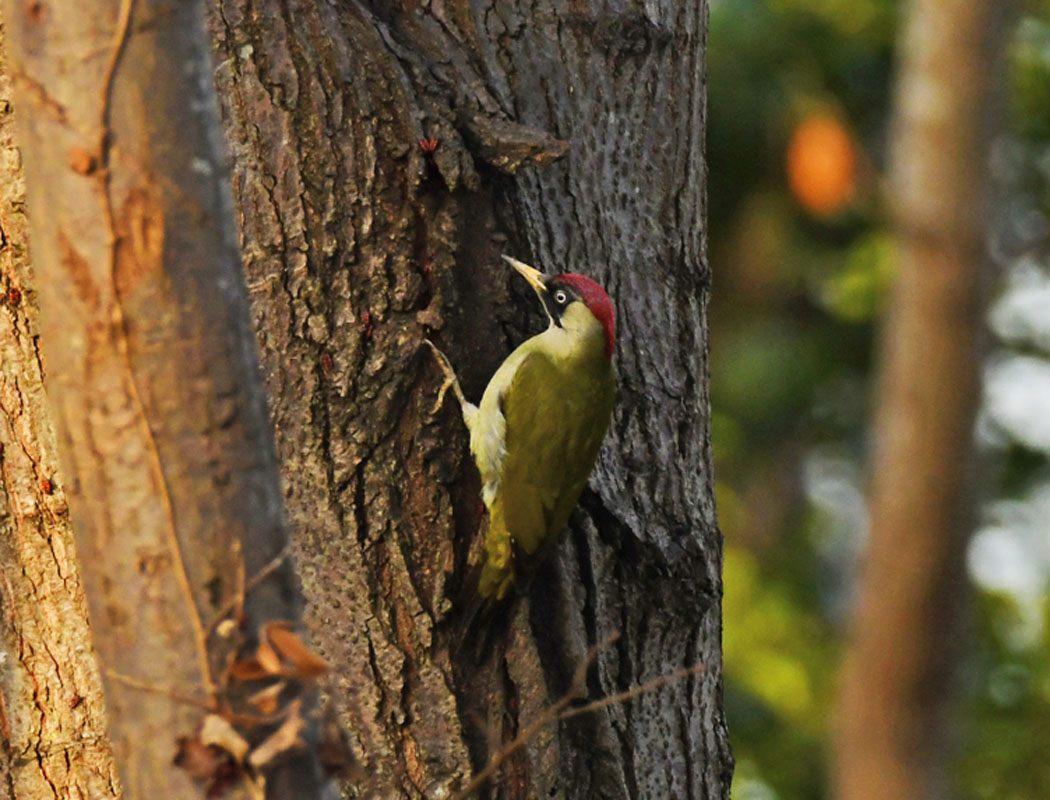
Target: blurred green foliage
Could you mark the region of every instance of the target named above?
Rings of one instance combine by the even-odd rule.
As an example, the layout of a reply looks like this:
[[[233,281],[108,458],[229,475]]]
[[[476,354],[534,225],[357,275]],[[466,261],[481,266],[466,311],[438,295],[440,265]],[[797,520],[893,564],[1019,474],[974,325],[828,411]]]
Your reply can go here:
[[[1050,636],[1045,625],[1038,640],[1021,646],[1011,645],[1011,629],[1021,624],[1016,603],[1003,595],[987,594],[979,598],[977,651],[969,664],[968,691],[963,713],[966,754],[961,764],[960,784],[965,787],[965,796],[977,800],[1031,800],[1050,796],[1050,675]],[[1044,602],[1042,614],[1045,621],[1050,610],[1050,602]]]
[[[712,312],[712,406],[719,515],[726,538],[724,612],[726,700],[737,766],[733,796],[739,800],[815,800],[825,798],[829,724],[856,559],[864,537],[862,500],[876,329],[894,275],[894,258],[879,192],[888,150],[894,52],[901,8],[897,0],[712,0],[709,51],[710,246],[716,281]],[[961,692],[956,716],[958,793],[969,800],[1037,800],[1050,797],[1050,608],[1035,609],[1037,638],[1016,636],[1020,618],[1033,615],[1011,596],[977,592],[960,680]],[[1033,168],[1023,169],[1009,191],[1025,193],[1043,211],[1050,206],[1050,0],[1032,2],[1010,50],[1009,105],[1013,136]],[[788,154],[801,123],[816,116],[833,120],[853,143],[856,155],[848,197],[830,213],[815,214],[800,201],[794,180],[823,179],[812,169],[789,174]],[[1047,477],[1047,456],[1012,444],[1001,453],[991,477],[990,497],[1022,493]]]

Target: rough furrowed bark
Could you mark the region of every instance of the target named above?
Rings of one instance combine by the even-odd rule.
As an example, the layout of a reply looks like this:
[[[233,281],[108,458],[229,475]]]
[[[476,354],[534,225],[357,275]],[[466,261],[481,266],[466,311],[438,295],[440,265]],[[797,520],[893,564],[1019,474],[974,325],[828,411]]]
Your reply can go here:
[[[62,797],[86,800],[121,796],[106,733],[102,689],[95,660],[62,477],[58,469],[55,439],[43,386],[43,368],[38,347],[38,315],[29,260],[21,159],[15,138],[11,82],[7,73],[0,27],[0,575],[0,717],[7,767],[0,783],[0,797],[10,800]]]
[[[6,2],[4,9],[26,171],[34,264],[50,404],[57,429],[84,583],[105,688],[111,738],[126,797],[200,798],[189,771],[217,784],[223,776],[205,768],[215,753],[201,745],[175,765],[179,736],[192,742],[208,708],[223,714],[242,709],[248,682],[229,677],[228,661],[252,645],[262,622],[297,619],[299,604],[287,562],[260,581],[251,581],[287,544],[280,491],[238,258],[200,3],[157,0],[100,0],[73,4]],[[319,771],[309,751],[279,765],[263,764],[270,797],[317,797]],[[253,747],[274,727],[240,720],[234,723]],[[249,791],[226,764],[230,796],[246,796]],[[293,677],[289,691],[310,705],[309,693]],[[47,498],[42,514],[61,503],[61,493]],[[63,694],[47,703],[71,702]]]
[[[313,636],[337,670],[331,696],[371,779],[347,783],[349,796],[446,796],[565,689],[589,645],[620,629],[624,637],[601,657],[589,683],[592,696],[622,690],[677,668],[704,662],[704,674],[545,732],[505,766],[498,793],[510,797],[721,797],[727,795],[731,765],[720,699],[720,549],[711,490],[706,389],[707,266],[704,247],[703,70],[706,4],[665,2],[615,13],[580,4],[452,3],[431,4],[222,0],[212,16],[219,86],[233,162],[234,191],[256,328]],[[505,251],[548,269],[588,272],[610,288],[620,311],[621,400],[606,450],[568,538],[502,635],[497,656],[480,665],[452,650],[466,596],[469,551],[484,521],[461,420],[453,407],[431,414],[439,377],[422,339],[430,337],[449,353],[472,399],[529,324],[530,298],[497,259]]]

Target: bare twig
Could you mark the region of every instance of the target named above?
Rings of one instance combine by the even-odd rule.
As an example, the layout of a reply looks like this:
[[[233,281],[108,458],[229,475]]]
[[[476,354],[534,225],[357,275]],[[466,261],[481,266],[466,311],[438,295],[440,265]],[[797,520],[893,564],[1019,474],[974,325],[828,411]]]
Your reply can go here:
[[[162,695],[178,703],[195,707],[213,714],[218,714],[233,725],[247,728],[274,725],[286,719],[291,710],[291,703],[274,714],[257,714],[235,711],[227,707],[220,707],[212,701],[193,696],[167,686],[152,683],[106,668],[106,673],[109,678],[132,689],[152,694]]]
[[[474,775],[470,782],[454,796],[452,800],[466,800],[492,778],[507,760],[530,741],[546,726],[582,715],[592,713],[612,705],[623,703],[692,675],[702,674],[705,665],[699,664],[660,676],[625,691],[604,697],[575,708],[570,708],[571,704],[585,694],[587,673],[599,655],[617,641],[621,635],[617,632],[592,647],[577,667],[569,690],[521,730],[516,737],[491,757],[484,769]]]
[[[109,678],[130,688],[149,693],[162,695],[182,704],[189,705],[211,712],[215,711],[214,703],[184,693],[172,688],[151,683],[119,672],[112,669],[107,668],[106,673]]]
[[[269,577],[289,558],[291,551],[291,545],[287,544],[274,558],[244,582],[243,573],[239,573],[238,590],[216,613],[212,621],[206,629],[206,636],[210,637],[217,627],[231,612],[242,609],[247,595]]]
[[[684,668],[659,676],[639,685],[627,690],[600,698],[585,705],[568,709],[559,715],[558,720],[563,721],[582,715],[592,713],[609,706],[627,702],[639,696],[656,690],[690,676],[703,674],[706,665],[696,664],[690,667]]]
[[[569,705],[585,693],[587,672],[596,660],[599,654],[617,641],[620,637],[619,632],[614,632],[602,642],[591,647],[576,669],[570,689],[521,730],[516,737],[500,750],[492,755],[487,765],[471,779],[464,789],[454,796],[454,800],[465,800],[487,782],[511,756],[536,736],[540,730],[556,721]]]
[[[20,69],[16,69],[11,72],[11,77],[14,82],[20,85],[24,92],[33,98],[34,102],[60,125],[68,127],[70,124],[65,107],[49,93],[44,85]]]
[[[253,800],[265,800],[265,778],[263,775],[251,776],[243,772],[241,778],[246,789]]]
[[[233,554],[236,572],[235,577],[235,590],[232,600],[234,604],[232,611],[234,618],[239,620],[243,618],[246,593],[246,566],[243,554],[243,546],[239,539],[232,543]],[[205,633],[210,636],[213,628],[209,625]],[[221,620],[221,616],[216,613],[216,619]]]
[[[122,0],[118,17],[117,26],[111,46],[103,78],[100,101],[99,136],[98,150],[101,164],[106,165],[109,134],[109,116],[113,81],[124,49],[127,42],[135,0]]]
[[[111,317],[114,329],[119,332],[117,346],[122,358],[130,396],[136,408],[147,449],[151,470],[156,481],[165,515],[168,546],[175,567],[174,572],[188,609],[203,683],[212,699],[216,696],[216,686],[211,670],[207,647],[207,638],[178,540],[171,495],[154,435],[132,367],[125,318],[117,282],[117,250],[119,239],[116,227],[109,168],[111,95],[117,69],[128,38],[135,0],[122,0],[100,92],[100,103],[97,159],[101,166],[98,175],[100,201],[108,229],[109,245],[109,267],[112,297]]]

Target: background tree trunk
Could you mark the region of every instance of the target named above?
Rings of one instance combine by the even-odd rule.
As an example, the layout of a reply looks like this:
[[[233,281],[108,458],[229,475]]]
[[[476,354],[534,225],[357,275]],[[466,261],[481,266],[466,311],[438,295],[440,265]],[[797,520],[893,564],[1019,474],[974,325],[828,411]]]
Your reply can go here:
[[[946,797],[944,758],[950,726],[946,720],[960,604],[966,583],[964,557],[974,513],[974,419],[979,398],[984,314],[989,276],[985,245],[989,178],[987,173],[994,88],[1010,4],[991,0],[917,0],[911,4],[902,39],[892,186],[899,270],[892,306],[883,329],[881,386],[878,393],[871,498],[871,534],[852,639],[844,669],[836,750],[835,791],[840,800]]]
[[[0,725],[4,746],[0,758],[0,799],[35,800],[39,798],[113,798],[121,796],[106,733],[103,695],[95,659],[62,478],[59,474],[54,434],[43,386],[43,369],[38,344],[38,313],[30,265],[21,158],[15,138],[11,84],[3,51],[3,31],[0,27],[0,276],[0,547]]]
[[[217,633],[212,621],[244,601],[239,628],[250,644],[259,624],[271,619],[296,620],[298,602],[287,562],[243,596],[244,584],[284,549],[286,537],[277,475],[240,273],[200,3],[177,0],[100,0],[59,5],[10,1],[4,4],[24,151],[49,398],[70,483],[67,489],[105,686],[112,740],[127,796],[137,798],[198,798],[202,792],[174,762],[177,736],[192,737],[205,711],[237,700],[238,684],[223,669],[242,637]],[[270,797],[317,797],[318,769],[309,753],[269,772]],[[260,731],[243,732],[255,744]]]
[[[371,779],[346,786],[350,796],[443,796],[564,691],[589,645],[621,631],[619,644],[602,653],[588,683],[592,695],[623,690],[680,667],[704,663],[704,674],[545,732],[503,770],[501,795],[509,797],[712,798],[728,796],[731,764],[721,702],[720,623],[721,553],[712,497],[707,406],[704,103],[706,3],[652,2],[612,12],[599,3],[444,2],[415,5],[379,1],[321,4],[296,0],[221,0],[212,19],[219,86],[234,165],[234,191],[254,316],[313,636],[338,672],[332,695],[358,758],[370,765]],[[473,399],[526,328],[532,302],[497,259],[505,251],[552,271],[581,270],[602,281],[616,300],[620,317],[621,399],[600,465],[556,559],[541,570],[494,657],[480,665],[448,648],[470,587],[464,580],[469,552],[483,523],[476,475],[458,412],[429,413],[440,378],[421,340],[430,335],[449,353]]]

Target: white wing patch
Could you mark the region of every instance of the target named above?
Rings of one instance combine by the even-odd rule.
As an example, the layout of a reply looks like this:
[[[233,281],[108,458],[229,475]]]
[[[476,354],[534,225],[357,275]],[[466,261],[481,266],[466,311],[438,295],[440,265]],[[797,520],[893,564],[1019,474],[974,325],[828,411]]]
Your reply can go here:
[[[519,346],[503,363],[493,376],[486,388],[476,413],[468,426],[470,430],[470,448],[482,480],[482,498],[486,508],[490,508],[500,485],[503,462],[506,455],[506,421],[501,407],[504,394],[509,389],[517,369],[528,353]]]
[[[482,479],[482,498],[486,508],[490,508],[499,486],[503,461],[506,455],[505,438],[506,422],[498,404],[487,413],[478,415],[471,437],[471,450]]]

